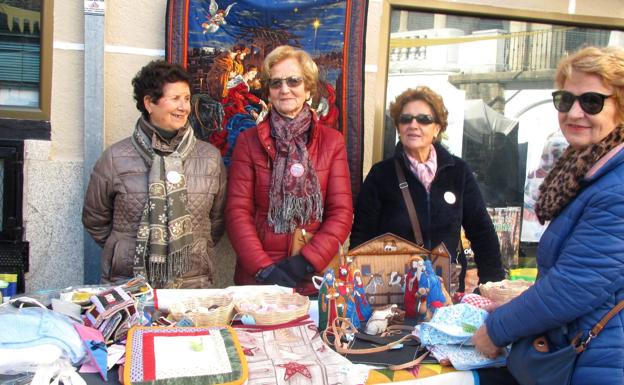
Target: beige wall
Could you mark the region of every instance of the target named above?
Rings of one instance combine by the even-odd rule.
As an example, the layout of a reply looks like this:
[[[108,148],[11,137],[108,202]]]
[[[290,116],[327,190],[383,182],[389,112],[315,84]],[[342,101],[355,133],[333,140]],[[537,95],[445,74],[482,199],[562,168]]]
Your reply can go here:
[[[109,145],[129,135],[138,115],[132,96],[131,79],[142,66],[151,60],[163,58],[164,52],[166,0],[106,0],[105,27],[105,61],[101,64],[104,75],[105,145]],[[83,90],[84,42],[84,17],[82,0],[56,0],[54,12],[54,44],[51,124],[52,123],[52,144],[51,155],[54,160],[69,159],[83,159]]]
[[[105,144],[109,145],[130,135],[139,114],[132,96],[131,80],[140,68],[151,60],[164,58],[165,40],[165,30],[166,0],[135,0],[131,1],[117,0],[106,0],[106,47],[104,68],[105,72]],[[135,53],[119,53],[120,50],[132,52],[133,48]]]
[[[83,4],[80,0],[70,0],[60,1],[56,0],[54,10],[54,35],[53,42],[54,46],[71,47],[75,49],[54,49],[53,56],[51,111],[51,151],[50,156],[55,160],[83,160],[83,138],[82,134],[83,110],[83,81],[84,51],[78,48],[84,43],[84,29]]]

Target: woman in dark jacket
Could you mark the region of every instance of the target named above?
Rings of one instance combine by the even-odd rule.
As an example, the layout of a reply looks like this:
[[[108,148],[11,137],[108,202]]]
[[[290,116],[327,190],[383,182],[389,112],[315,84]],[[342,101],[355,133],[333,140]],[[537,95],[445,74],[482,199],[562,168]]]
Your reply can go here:
[[[352,211],[350,180],[344,139],[337,130],[322,125],[306,101],[315,93],[318,76],[317,66],[305,51],[288,46],[279,46],[265,57],[262,75],[272,108],[266,118],[257,127],[246,130],[238,137],[232,157],[228,187],[226,222],[228,235],[238,256],[234,280],[237,285],[267,283],[297,288],[301,293],[310,294],[316,292],[311,282],[305,278],[306,274],[323,271],[346,239],[352,224]],[[314,235],[298,254],[291,255],[293,233],[299,227]]]
[[[142,274],[155,287],[203,288],[212,286],[215,272],[214,247],[224,232],[223,210],[225,202],[226,172],[218,150],[208,143],[196,140],[188,120],[190,109],[190,78],[182,67],[162,61],[153,61],[142,68],[133,79],[134,97],[141,116],[135,124],[132,136],[110,146],[102,155],[93,169],[85,198],[82,217],[84,226],[98,244],[103,247],[101,265],[102,280],[112,282]]]
[[[350,240],[351,248],[382,234],[389,232],[411,241],[415,240],[404,199],[401,192],[395,166],[395,158],[399,161],[404,173],[420,224],[425,248],[430,249],[443,242],[452,254],[459,244],[460,226],[464,228],[473,248],[479,276],[479,282],[498,281],[504,278],[498,239],[491,220],[486,210],[484,200],[471,170],[463,160],[450,154],[439,142],[441,134],[447,127],[447,111],[440,96],[426,86],[404,91],[390,106],[390,113],[399,135],[394,157],[375,164],[364,181],[356,203],[354,224]],[[463,280],[465,273],[465,258],[460,279],[460,291],[463,291]]]

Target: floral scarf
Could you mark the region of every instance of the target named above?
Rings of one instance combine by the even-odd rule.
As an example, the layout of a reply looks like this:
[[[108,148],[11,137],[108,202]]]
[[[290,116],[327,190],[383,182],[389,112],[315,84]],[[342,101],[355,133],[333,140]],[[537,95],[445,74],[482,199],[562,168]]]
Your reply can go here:
[[[321,221],[323,213],[323,204],[319,181],[306,147],[312,121],[312,114],[308,105],[304,104],[303,110],[293,119],[289,119],[274,111],[270,114],[271,133],[276,143],[276,155],[272,172],[271,187],[269,193],[269,203],[268,222],[275,233],[288,233],[293,231],[297,225],[301,225],[314,221]]]
[[[148,198],[140,220],[134,257],[134,275],[145,275],[151,284],[158,288],[170,286],[173,280],[188,271],[191,266],[190,256],[193,242],[191,217],[187,205],[186,179],[184,173],[184,162],[195,146],[195,137],[188,123],[168,144],[158,134],[157,128],[141,117],[138,121],[131,139],[133,145],[145,162],[149,169],[148,180]]]
[[[423,185],[428,192],[430,191],[431,185],[436,173],[437,169],[437,156],[435,148],[433,145],[431,145],[428,159],[424,162],[420,162],[416,159],[411,156],[406,152],[404,152],[409,162],[411,172],[416,176]]]
[[[582,149],[575,149],[570,146],[566,149],[544,180],[539,189],[540,194],[535,206],[535,211],[541,224],[556,217],[571,200],[579,193],[583,186],[583,181],[587,173],[596,162],[614,148],[624,142],[624,126],[618,126],[600,142]]]

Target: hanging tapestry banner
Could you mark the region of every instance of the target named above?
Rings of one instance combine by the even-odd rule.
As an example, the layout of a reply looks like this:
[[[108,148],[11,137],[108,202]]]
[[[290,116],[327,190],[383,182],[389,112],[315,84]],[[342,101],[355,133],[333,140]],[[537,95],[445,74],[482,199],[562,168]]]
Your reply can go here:
[[[311,105],[324,123],[341,131],[346,141],[353,192],[356,197],[362,178],[363,134],[364,46],[367,0],[291,0],[286,2],[258,0],[168,0],[166,23],[166,59],[181,64],[190,72],[192,79],[194,118],[199,120],[195,128],[198,138],[211,142],[220,150],[227,166],[237,137],[244,130],[255,126],[265,113],[268,102],[262,93],[258,79],[264,57],[277,46],[286,44],[301,48],[310,54],[319,67],[320,77],[317,94],[311,99]]]

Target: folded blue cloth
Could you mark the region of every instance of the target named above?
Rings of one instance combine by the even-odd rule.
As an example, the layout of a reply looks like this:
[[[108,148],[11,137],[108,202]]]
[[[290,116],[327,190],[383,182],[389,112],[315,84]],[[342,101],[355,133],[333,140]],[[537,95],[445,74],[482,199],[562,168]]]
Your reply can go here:
[[[467,370],[485,367],[500,366],[505,365],[506,354],[502,354],[495,359],[488,359],[475,350],[471,340],[474,333],[484,322],[488,315],[486,311],[468,304],[458,304],[437,309],[430,321],[416,326],[418,335],[423,345],[427,347],[437,359],[448,358],[454,367],[459,370]]]
[[[9,305],[5,305],[0,310],[0,349],[14,349],[38,346],[44,344],[53,344],[62,349],[75,365],[84,359],[86,352],[81,339],[73,325],[74,321],[63,315],[41,307],[27,307],[19,309],[13,308]]]

